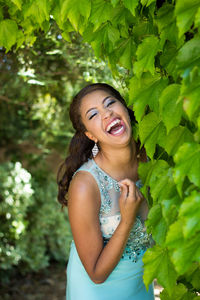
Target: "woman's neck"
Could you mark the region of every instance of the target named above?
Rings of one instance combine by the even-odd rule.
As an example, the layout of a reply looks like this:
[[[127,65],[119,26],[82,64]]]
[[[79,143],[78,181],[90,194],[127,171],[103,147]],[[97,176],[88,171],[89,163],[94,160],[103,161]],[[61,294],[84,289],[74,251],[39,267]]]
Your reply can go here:
[[[137,172],[138,162],[136,154],[136,144],[134,140],[131,140],[130,144],[124,147],[112,149],[102,149],[99,153],[95,159],[95,160],[101,168],[108,172],[110,175],[119,180],[123,178],[127,177],[133,180],[136,180],[138,176]]]

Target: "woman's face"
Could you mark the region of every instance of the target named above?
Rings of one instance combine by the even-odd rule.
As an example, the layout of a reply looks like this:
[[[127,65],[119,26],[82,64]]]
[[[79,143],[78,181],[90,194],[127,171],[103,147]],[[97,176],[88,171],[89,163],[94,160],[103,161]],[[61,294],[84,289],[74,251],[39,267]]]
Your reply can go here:
[[[100,146],[102,146],[105,144],[109,145],[118,144],[125,144],[129,143],[132,133],[130,119],[129,115],[127,110],[121,102],[107,92],[102,90],[99,90],[92,92],[82,98],[80,110],[82,121],[86,129],[85,133],[89,138],[95,142],[99,142]]]

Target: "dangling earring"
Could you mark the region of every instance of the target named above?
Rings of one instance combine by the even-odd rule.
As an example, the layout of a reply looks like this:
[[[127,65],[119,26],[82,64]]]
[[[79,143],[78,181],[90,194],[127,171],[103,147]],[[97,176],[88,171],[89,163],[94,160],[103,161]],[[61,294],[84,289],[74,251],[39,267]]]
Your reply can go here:
[[[99,149],[96,142],[95,143],[95,144],[93,148],[92,149],[92,153],[94,158],[98,153],[99,151]]]

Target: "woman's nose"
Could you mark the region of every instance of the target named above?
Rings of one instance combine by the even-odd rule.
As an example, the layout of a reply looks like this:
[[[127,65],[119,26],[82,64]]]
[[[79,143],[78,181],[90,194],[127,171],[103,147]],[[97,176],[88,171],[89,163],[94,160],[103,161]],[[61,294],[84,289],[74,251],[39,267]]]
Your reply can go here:
[[[111,109],[109,108],[105,108],[103,112],[103,118],[105,119],[110,117],[113,113]]]

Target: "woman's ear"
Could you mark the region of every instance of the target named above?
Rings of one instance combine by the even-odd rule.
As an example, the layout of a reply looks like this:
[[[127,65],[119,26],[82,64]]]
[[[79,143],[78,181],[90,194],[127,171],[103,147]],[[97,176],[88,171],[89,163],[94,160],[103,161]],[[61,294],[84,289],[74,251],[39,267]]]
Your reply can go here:
[[[87,131],[83,133],[85,133],[85,134],[88,138],[96,143],[99,141],[89,132]]]

